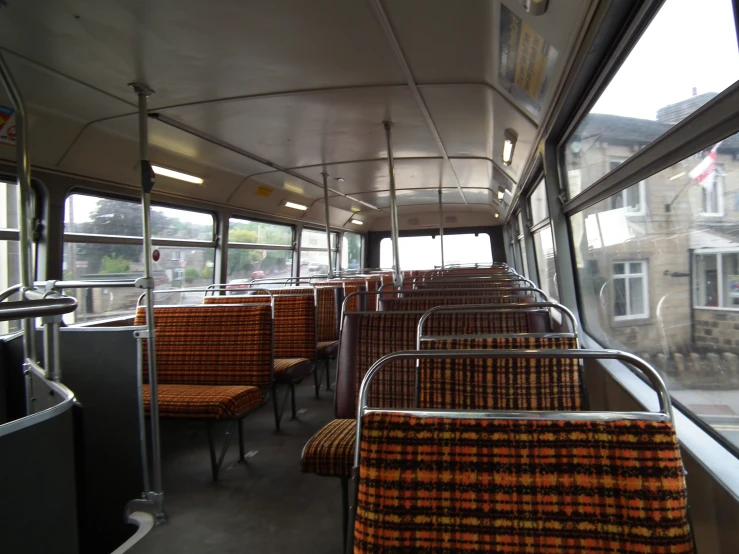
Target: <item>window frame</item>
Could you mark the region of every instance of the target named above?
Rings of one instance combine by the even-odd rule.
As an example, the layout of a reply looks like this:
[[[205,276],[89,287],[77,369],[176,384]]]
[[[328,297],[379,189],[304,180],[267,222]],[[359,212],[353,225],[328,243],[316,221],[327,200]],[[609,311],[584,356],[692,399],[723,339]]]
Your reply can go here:
[[[648,260],[644,259],[640,260],[628,259],[630,260],[612,260],[611,265],[612,301],[611,300],[612,315],[614,322],[618,322],[649,319],[650,317],[649,288]],[[624,315],[616,315],[615,310],[615,304],[616,300],[615,291],[615,280],[622,280],[625,282],[624,295],[626,311],[630,313],[631,286],[630,281],[636,278],[642,278],[642,294],[644,311],[636,314],[628,313]],[[631,273],[631,264],[639,263],[642,268],[641,272],[637,273]],[[623,263],[626,273],[619,274],[615,273],[615,266]]]

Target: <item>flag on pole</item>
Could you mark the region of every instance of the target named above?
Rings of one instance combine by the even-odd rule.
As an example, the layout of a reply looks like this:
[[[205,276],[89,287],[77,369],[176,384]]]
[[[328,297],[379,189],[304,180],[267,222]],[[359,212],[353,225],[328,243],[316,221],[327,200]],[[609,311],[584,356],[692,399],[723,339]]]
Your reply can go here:
[[[690,171],[689,176],[705,188],[710,191],[713,187],[716,171],[717,149],[721,143],[720,141],[713,147],[709,153],[694,169]]]

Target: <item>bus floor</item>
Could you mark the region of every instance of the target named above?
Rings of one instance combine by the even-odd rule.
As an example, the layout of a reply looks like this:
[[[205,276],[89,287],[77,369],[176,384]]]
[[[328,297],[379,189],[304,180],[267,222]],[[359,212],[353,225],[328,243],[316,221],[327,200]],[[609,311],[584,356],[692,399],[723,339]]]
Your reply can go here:
[[[294,422],[289,419],[289,405],[279,434],[275,432],[272,404],[268,403],[244,420],[244,437],[246,454],[255,453],[245,464],[238,463],[238,443],[235,435],[226,455],[217,483],[212,482],[207,440],[204,425],[182,420],[162,421],[162,447],[163,485],[168,522],[155,528],[127,552],[134,554],[176,552],[182,554],[227,554],[249,552],[292,552],[329,554],[342,552],[341,486],[340,480],[301,473],[299,465],[302,448],[314,433],[334,417],[333,393],[322,390],[320,399],[314,399],[313,378],[309,377],[297,386],[297,409],[303,411]],[[216,449],[225,435],[226,425],[222,424],[223,433],[217,438]]]

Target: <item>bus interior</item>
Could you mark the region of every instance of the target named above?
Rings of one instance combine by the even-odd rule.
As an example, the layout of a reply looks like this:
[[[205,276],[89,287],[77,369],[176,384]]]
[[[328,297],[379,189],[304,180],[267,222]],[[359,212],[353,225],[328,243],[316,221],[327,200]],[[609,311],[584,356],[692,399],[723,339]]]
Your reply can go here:
[[[736,553],[739,536],[739,4],[736,0],[365,0],[0,0],[0,493],[0,551],[16,554],[304,552]]]

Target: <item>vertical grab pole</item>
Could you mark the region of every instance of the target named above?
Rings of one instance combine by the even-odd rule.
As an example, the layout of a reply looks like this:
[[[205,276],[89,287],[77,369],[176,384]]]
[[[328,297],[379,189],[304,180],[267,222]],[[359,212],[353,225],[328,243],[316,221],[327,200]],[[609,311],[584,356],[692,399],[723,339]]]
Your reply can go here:
[[[390,184],[391,224],[391,233],[393,249],[394,281],[394,286],[401,289],[403,282],[402,274],[400,268],[398,236],[399,230],[397,207],[397,202],[394,171],[394,162],[391,139],[391,131],[392,123],[384,120],[383,124],[385,129],[387,146]]]
[[[22,292],[31,289],[33,285],[33,255],[30,224],[32,195],[31,194],[30,163],[28,153],[28,139],[27,116],[23,99],[13,79],[4,57],[0,53],[0,78],[15,108],[16,134],[18,201],[18,215],[20,247],[20,271]],[[36,347],[34,318],[25,318],[22,323],[23,329],[24,362],[29,359],[38,362],[38,356]],[[26,390],[27,400],[26,411],[30,414],[32,410],[32,403],[31,379],[26,367]]]
[[[328,194],[328,188],[327,181],[328,175],[325,171],[321,173],[323,180],[324,197],[325,211],[325,217],[327,241],[328,263],[328,279],[332,279],[334,275],[331,244],[330,220]]]
[[[445,267],[444,244],[444,235],[443,212],[442,193],[442,189],[440,188],[438,189],[439,209],[439,216],[441,256],[441,269],[443,270]]]
[[[152,459],[152,491],[145,491],[147,498],[153,503],[156,521],[160,523],[166,520],[163,505],[161,466],[160,437],[156,359],[154,314],[152,293],[154,286],[152,256],[152,235],[150,209],[150,193],[154,186],[154,173],[148,158],[148,118],[147,99],[154,91],[145,85],[138,83],[130,83],[138,97],[139,121],[139,139],[141,166],[143,238],[144,250],[144,277],[136,280],[136,287],[145,289],[146,305],[146,331],[150,396],[150,408]]]

